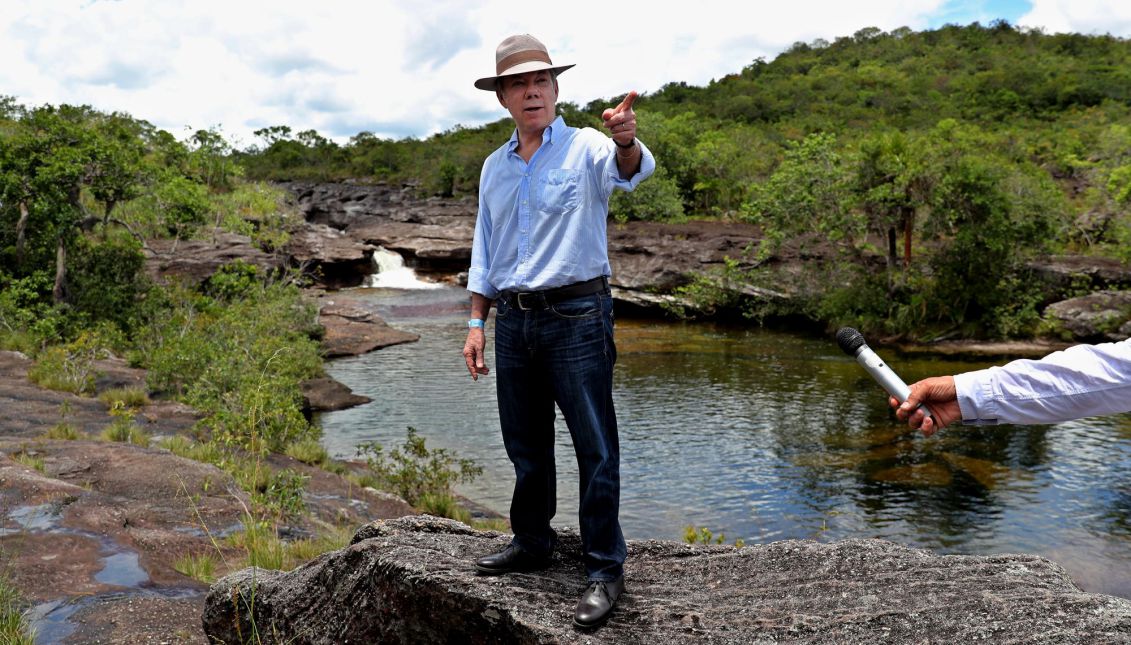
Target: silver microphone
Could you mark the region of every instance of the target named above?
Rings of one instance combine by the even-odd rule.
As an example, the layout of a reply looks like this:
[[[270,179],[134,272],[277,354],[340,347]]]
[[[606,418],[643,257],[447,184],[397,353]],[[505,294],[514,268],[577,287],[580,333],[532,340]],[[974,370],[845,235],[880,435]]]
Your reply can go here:
[[[901,402],[906,401],[910,394],[910,389],[898,375],[876,354],[867,345],[861,333],[854,328],[844,327],[837,331],[836,338],[841,349],[847,354],[855,357],[858,363],[892,396]],[[921,403],[918,408],[922,410],[926,418],[932,417],[931,410]]]

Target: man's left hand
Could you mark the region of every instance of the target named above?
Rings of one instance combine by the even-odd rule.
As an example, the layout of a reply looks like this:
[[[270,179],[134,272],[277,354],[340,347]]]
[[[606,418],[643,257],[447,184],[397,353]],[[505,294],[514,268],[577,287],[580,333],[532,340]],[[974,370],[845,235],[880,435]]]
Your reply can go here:
[[[621,146],[628,146],[636,139],[636,120],[632,106],[639,94],[635,91],[630,91],[621,103],[615,107],[604,110],[602,115],[604,126],[611,132],[611,136],[616,143]]]

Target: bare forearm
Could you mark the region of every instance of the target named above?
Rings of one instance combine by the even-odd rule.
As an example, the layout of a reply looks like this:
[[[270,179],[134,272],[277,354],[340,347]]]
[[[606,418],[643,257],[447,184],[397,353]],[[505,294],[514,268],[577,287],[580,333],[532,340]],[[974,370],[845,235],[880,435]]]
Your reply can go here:
[[[471,297],[471,303],[470,318],[485,320],[488,316],[489,310],[492,303],[492,300],[480,294],[472,292]]]
[[[627,180],[640,171],[642,155],[640,145],[634,141],[631,147],[626,149],[618,147],[616,152],[618,169],[621,179]]]

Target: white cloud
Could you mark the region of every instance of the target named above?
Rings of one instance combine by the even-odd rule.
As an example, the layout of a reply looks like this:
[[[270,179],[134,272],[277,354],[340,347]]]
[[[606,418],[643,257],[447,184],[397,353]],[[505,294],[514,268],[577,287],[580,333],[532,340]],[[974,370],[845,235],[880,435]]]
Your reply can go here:
[[[940,0],[797,0],[793,2],[663,1],[617,5],[589,0],[550,4],[513,0],[468,2],[460,0],[375,0],[365,3],[340,0],[254,2],[234,0],[98,1],[8,0],[0,18],[0,94],[11,94],[25,104],[60,103],[89,104],[104,110],[123,110],[183,137],[186,129],[219,126],[241,146],[254,144],[253,129],[282,123],[298,131],[312,128],[341,141],[363,129],[382,136],[424,136],[459,125],[472,126],[506,116],[491,93],[473,89],[473,80],[493,73],[495,44],[511,33],[531,32],[547,43],[555,61],[578,65],[561,78],[562,99],[582,104],[636,90],[650,93],[673,81],[699,85],[740,70],[758,57],[772,58],[794,42],[845,37],[864,27],[922,29],[957,4]],[[1037,0],[1021,24],[1042,26],[1049,31],[1131,33],[1131,4],[1117,0]],[[980,0],[979,11],[992,11]]]
[[[1043,28],[1046,33],[1060,33],[1077,32],[1087,34],[1109,34],[1122,37],[1131,36],[1131,3],[1124,0],[1033,0],[1031,11],[1020,18],[1018,25]]]

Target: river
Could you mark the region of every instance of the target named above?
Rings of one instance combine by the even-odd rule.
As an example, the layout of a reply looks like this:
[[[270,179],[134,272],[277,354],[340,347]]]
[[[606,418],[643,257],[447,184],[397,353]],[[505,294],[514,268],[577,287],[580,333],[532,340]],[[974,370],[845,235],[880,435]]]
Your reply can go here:
[[[950,554],[1035,553],[1059,562],[1083,589],[1131,598],[1131,415],[1090,419],[1052,426],[952,427],[927,440],[896,423],[879,388],[833,339],[747,326],[618,319],[615,393],[622,447],[622,523],[627,539],[681,539],[688,524],[752,544],[795,538],[823,540],[876,537]],[[391,326],[420,334],[420,341],[329,363],[329,374],[374,401],[356,408],[321,415],[325,445],[337,457],[355,457],[355,445],[373,439],[388,447],[401,446],[410,425],[434,448],[446,448],[481,465],[485,474],[459,492],[505,515],[514,478],[500,438],[493,374],[471,382],[460,354],[466,334],[466,291],[452,288],[421,290],[374,288],[351,291],[349,296],[372,299]],[[568,433],[558,415],[559,502],[555,525],[576,527],[576,468]],[[876,347],[908,383],[932,375],[975,369],[992,363],[896,356]],[[489,320],[488,367],[493,363]]]

